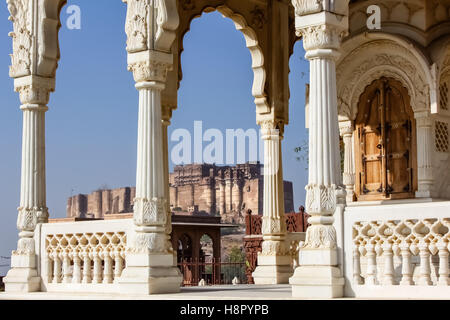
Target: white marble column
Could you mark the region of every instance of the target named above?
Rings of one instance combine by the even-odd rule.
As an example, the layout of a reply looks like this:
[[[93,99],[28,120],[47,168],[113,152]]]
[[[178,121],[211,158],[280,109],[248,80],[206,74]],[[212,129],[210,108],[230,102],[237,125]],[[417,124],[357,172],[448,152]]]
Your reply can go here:
[[[35,241],[39,241],[35,231],[39,224],[47,222],[48,218],[48,210],[46,204],[45,140],[45,114],[50,92],[54,91],[57,65],[60,56],[58,41],[58,31],[60,26],[59,13],[66,0],[55,0],[51,1],[39,0],[20,1],[16,0],[7,0],[7,7],[10,15],[8,19],[13,23],[13,30],[8,34],[12,39],[12,45],[11,64],[9,70],[10,77],[14,79],[14,89],[20,94],[21,108],[23,113],[22,156],[20,202],[18,212],[17,227],[19,231],[17,250],[13,251],[11,257],[11,268],[4,280],[5,284],[5,290],[11,292],[31,292],[40,290],[40,275],[38,271]]]
[[[48,222],[48,210],[46,204],[46,182],[45,159],[45,114],[48,109],[47,105],[49,98],[49,94],[54,88],[54,79],[29,76],[15,79],[15,89],[20,93],[21,107],[23,114],[22,157],[20,203],[18,210],[17,228],[19,229],[18,249],[12,252],[11,261],[11,268],[4,280],[7,292],[27,292],[40,291],[40,278],[37,272],[37,263],[34,233],[37,224]]]
[[[172,46],[174,42],[179,22],[176,0],[155,1],[145,0],[124,0],[127,4],[127,12],[125,30],[127,37],[128,69],[132,71],[139,95],[136,194],[134,201],[134,229],[128,238],[125,259],[125,267],[118,281],[121,292],[147,294],[179,292],[182,278],[178,268],[174,264],[174,256],[168,233],[170,220],[168,216],[168,198],[166,161],[162,109],[162,92],[166,85],[168,73],[173,67]]]
[[[432,123],[431,115],[427,112],[423,112],[415,114],[417,130],[417,150],[418,172],[418,191],[416,191],[416,197],[421,198],[427,198],[432,197],[434,179],[433,174],[432,156],[433,152]]]
[[[348,203],[353,202],[354,193],[355,175],[354,157],[353,150],[353,138],[354,126],[352,121],[343,121],[339,123],[340,134],[343,138],[344,148],[344,162],[343,183],[346,189],[346,202]]]
[[[303,37],[303,44],[306,51],[306,57],[310,62],[309,148],[309,182],[306,188],[306,210],[311,217],[307,220],[311,225],[307,230],[305,242],[300,248],[299,257],[299,265],[291,279],[293,297],[316,298],[331,298],[343,296],[344,280],[341,271],[338,267],[337,236],[333,224],[335,211],[345,194],[341,181],[338,120],[337,111],[336,69],[335,62],[339,55],[340,37],[342,32],[348,28],[348,23],[345,16],[340,16],[328,11],[321,11],[321,8],[304,8],[299,6],[299,2],[294,0],[293,3],[296,8],[296,25],[297,33]]]
[[[161,96],[161,92],[164,88],[167,73],[172,64],[172,54],[153,51],[143,56],[148,60],[144,62],[140,61],[129,63],[129,69],[133,71],[139,96],[136,191],[136,197],[134,201],[134,219],[135,229],[129,240],[126,257],[126,266],[119,281],[122,292],[149,294],[179,292],[182,278],[178,269],[174,264],[173,250],[168,235],[169,229],[167,187],[168,180],[165,171],[165,164]]]
[[[164,172],[164,182],[165,192],[164,197],[167,202],[166,210],[167,209],[166,235],[168,243],[171,243],[172,223],[172,211],[170,207],[170,200],[169,171],[169,162],[168,139],[168,127],[171,123],[172,110],[170,107],[166,107],[162,106],[162,141]],[[169,251],[171,251],[174,258],[174,266],[178,265],[177,264],[177,255],[176,251],[174,251],[172,246],[170,246]]]
[[[253,273],[255,284],[277,284],[288,283],[289,279],[293,271],[291,265],[291,257],[289,251],[289,246],[286,242],[286,223],[285,218],[283,177],[281,147],[281,142],[283,138],[281,124],[270,120],[261,122],[261,132],[264,143],[264,180],[263,203],[263,215],[262,230],[263,236],[262,251],[258,255],[258,263],[257,267]]]

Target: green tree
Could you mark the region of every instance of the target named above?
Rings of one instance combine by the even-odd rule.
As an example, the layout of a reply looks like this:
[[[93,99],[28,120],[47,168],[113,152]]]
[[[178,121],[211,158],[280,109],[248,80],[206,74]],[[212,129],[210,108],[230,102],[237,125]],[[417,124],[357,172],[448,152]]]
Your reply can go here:
[[[231,249],[229,254],[228,257],[229,262],[238,263],[245,262],[245,254],[239,247],[235,246],[234,245]]]

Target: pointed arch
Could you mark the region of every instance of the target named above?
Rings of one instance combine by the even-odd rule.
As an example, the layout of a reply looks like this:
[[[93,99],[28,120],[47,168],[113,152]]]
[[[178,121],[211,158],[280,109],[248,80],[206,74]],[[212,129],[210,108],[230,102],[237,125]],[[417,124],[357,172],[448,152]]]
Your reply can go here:
[[[257,33],[248,23],[245,17],[242,15],[233,11],[230,7],[225,5],[213,6],[208,5],[193,13],[188,19],[187,24],[183,29],[179,30],[178,59],[179,63],[178,76],[178,88],[182,77],[181,55],[184,50],[183,43],[185,35],[189,32],[192,21],[197,18],[201,17],[203,13],[208,13],[218,11],[224,17],[232,20],[237,30],[238,30],[243,34],[247,47],[250,51],[252,63],[252,67],[254,75],[252,87],[252,94],[255,98],[256,112],[259,114],[265,114],[271,111],[268,101],[266,88],[267,74],[263,49],[261,48]]]

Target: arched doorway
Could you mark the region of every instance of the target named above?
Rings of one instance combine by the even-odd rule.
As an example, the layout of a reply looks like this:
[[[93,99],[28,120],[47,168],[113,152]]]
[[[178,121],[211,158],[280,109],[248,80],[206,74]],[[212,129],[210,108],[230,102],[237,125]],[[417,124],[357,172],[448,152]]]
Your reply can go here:
[[[416,132],[416,125],[408,93],[401,83],[391,78],[382,78],[373,82],[360,97],[355,127],[355,136],[356,196],[358,201],[412,198],[417,188]]]
[[[215,258],[217,255],[214,249],[214,241],[211,236],[205,233],[200,237],[199,250],[199,259],[198,272],[200,279],[204,279],[206,282],[206,284],[220,284],[220,260]]]
[[[192,259],[193,254],[192,249],[192,240],[190,236],[186,234],[183,234],[178,240],[178,250],[177,255],[178,261],[179,263],[185,260],[189,260]]]
[[[177,262],[179,266],[183,269],[181,271],[183,275],[183,285],[190,285],[193,283],[195,275],[195,271],[193,270],[192,263],[193,256],[192,239],[188,234],[184,233],[179,238],[177,242]]]

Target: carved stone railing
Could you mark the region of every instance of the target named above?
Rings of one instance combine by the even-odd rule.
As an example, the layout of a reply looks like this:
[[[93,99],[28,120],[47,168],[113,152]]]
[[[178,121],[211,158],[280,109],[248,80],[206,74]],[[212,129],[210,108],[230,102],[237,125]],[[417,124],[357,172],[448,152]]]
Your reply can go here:
[[[439,297],[442,292],[450,293],[449,267],[450,233],[450,202],[441,202],[416,205],[409,208],[410,204],[401,204],[397,206],[377,206],[381,214],[373,216],[367,207],[351,208],[346,212],[346,217],[352,216],[354,212],[366,212],[365,219],[346,219],[345,223],[351,225],[351,233],[347,233],[345,252],[346,258],[346,272],[347,278],[355,295],[361,297]],[[420,286],[420,290],[416,291],[412,286]]]
[[[244,238],[244,247],[246,254],[246,263],[247,267],[246,269],[247,281],[250,285],[254,283],[252,274],[257,265],[257,258],[258,252],[261,252],[263,239],[262,234],[262,215],[252,215],[251,212],[246,214],[246,235]],[[303,205],[298,213],[289,213],[285,214],[286,226],[288,232],[286,240],[289,244],[292,258],[292,263],[295,268],[298,264],[298,247],[304,239],[306,230],[308,226],[307,220],[309,216],[305,213]]]
[[[125,252],[128,233],[133,224],[131,219],[117,220],[91,221],[68,223],[50,223],[41,225],[40,234],[40,272],[42,276],[43,287],[50,292],[76,291],[83,292],[119,292],[117,281],[125,267]]]
[[[305,213],[303,205],[298,213],[285,213],[287,232],[305,232],[308,225],[307,220],[309,216]],[[262,235],[262,215],[253,215],[247,213],[246,218],[246,235]]]
[[[418,284],[423,285],[449,285],[448,271],[448,263],[450,232],[450,217],[441,219],[418,219],[386,221],[357,222],[353,227],[354,233],[354,281],[359,283],[372,284],[397,285],[395,284],[410,285]],[[417,257],[420,272],[414,277],[412,257]],[[361,277],[361,256],[366,257],[364,278]],[[381,258],[383,267],[381,272],[377,272],[377,258]]]

